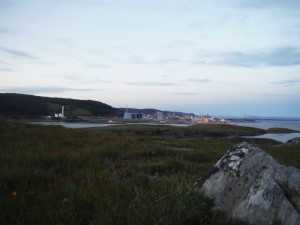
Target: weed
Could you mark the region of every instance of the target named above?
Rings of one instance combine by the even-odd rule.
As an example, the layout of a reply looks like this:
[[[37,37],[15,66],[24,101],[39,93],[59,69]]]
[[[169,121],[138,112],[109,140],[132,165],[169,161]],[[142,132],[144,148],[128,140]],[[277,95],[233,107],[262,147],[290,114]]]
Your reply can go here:
[[[82,129],[67,129],[55,126],[50,127],[0,121],[0,206],[1,224],[68,224],[72,225],[99,224],[210,224],[244,224],[238,221],[228,220],[224,214],[214,210],[212,201],[195,192],[192,187],[195,181],[202,175],[205,170],[219,159],[233,143],[231,140],[216,138],[207,140],[199,137],[205,133],[218,132],[245,133],[258,131],[244,128],[240,132],[237,128],[215,127],[209,127],[173,128],[165,126],[155,127],[131,126],[92,130]],[[281,162],[299,167],[299,151],[294,147],[282,147],[278,148],[268,147],[267,151]],[[180,148],[189,149],[180,152]],[[176,132],[181,137],[176,139]],[[189,135],[189,139],[182,138]]]

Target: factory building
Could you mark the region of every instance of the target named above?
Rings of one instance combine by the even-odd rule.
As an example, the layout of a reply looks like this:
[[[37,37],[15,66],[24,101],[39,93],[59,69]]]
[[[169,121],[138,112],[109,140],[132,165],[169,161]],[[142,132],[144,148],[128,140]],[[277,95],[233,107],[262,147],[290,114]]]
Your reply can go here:
[[[141,113],[130,113],[126,112],[125,114],[124,112],[124,117],[122,118],[127,119],[143,119],[143,114]]]
[[[127,119],[132,119],[131,113],[126,112],[125,114],[124,112],[124,117],[122,118]]]
[[[65,117],[64,112],[64,106],[62,106],[62,110],[61,113],[57,113],[55,114],[55,118],[64,118]]]
[[[131,116],[132,114],[132,119],[143,119],[143,114],[141,113],[132,113]]]
[[[141,113],[129,113],[128,111],[128,107],[126,104],[126,112],[124,113],[124,117],[122,118],[127,119],[143,119],[143,114]]]

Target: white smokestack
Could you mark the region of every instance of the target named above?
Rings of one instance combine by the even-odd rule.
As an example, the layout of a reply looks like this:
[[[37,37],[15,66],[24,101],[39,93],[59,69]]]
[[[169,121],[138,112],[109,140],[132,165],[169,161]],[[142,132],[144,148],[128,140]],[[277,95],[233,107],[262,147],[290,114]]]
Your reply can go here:
[[[62,106],[62,117],[64,117],[64,106]]]

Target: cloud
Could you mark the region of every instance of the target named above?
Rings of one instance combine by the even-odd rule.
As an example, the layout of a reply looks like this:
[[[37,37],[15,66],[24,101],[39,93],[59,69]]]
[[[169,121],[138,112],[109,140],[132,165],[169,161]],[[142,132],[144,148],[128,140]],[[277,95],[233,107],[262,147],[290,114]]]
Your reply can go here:
[[[202,79],[195,78],[191,78],[186,80],[185,81],[185,82],[200,83],[207,83],[212,81],[209,79],[204,78]]]
[[[143,54],[139,54],[134,51],[128,49],[123,47],[113,47],[113,49],[115,49],[124,53],[128,56],[130,60],[129,61],[133,63],[140,64],[150,64],[148,65],[164,64],[180,62],[182,60],[180,60],[176,58],[164,58],[156,60],[148,60],[143,57]],[[112,59],[113,61],[120,62],[125,62],[122,60],[116,59]]]
[[[0,50],[1,50],[6,53],[12,56],[18,57],[20,58],[35,59],[35,57],[34,57],[28,53],[23,51],[13,49],[7,48],[2,48],[4,47],[0,48]]]
[[[190,41],[184,40],[180,40],[176,42],[180,45],[187,46],[191,47],[189,46],[197,46],[198,45],[197,42]],[[174,47],[172,44],[171,47]]]
[[[160,82],[144,81],[140,81],[138,82],[122,82],[125,84],[135,86],[174,86],[178,84],[166,82]]]
[[[13,7],[14,5],[15,7],[15,3],[11,2],[13,1],[7,0],[1,0],[0,3],[0,9],[9,8]]]
[[[294,86],[298,84],[299,82],[300,84],[300,79],[287,79],[289,80],[285,80],[274,82],[271,83],[274,84],[288,86]]]
[[[179,62],[180,60],[174,58],[170,58],[169,59],[165,59],[150,61],[138,59],[132,61],[135,63],[140,64],[165,64],[170,63]]]
[[[69,82],[84,84],[91,84],[100,83],[105,84],[111,84],[114,82],[105,80],[102,79],[100,79],[93,77],[95,78],[90,78],[89,76],[85,75],[70,75],[62,74],[59,76],[55,76],[55,79],[60,79],[67,80]]]
[[[10,34],[15,34],[15,33],[11,28],[5,27],[0,27],[0,34],[5,34],[3,35]]]
[[[226,65],[245,67],[255,67],[278,66],[287,66],[300,65],[300,47],[286,46],[288,47],[284,47],[276,48],[270,51],[266,52],[249,53],[235,52],[230,52],[224,53],[217,55],[217,59],[212,60],[211,64]]]
[[[179,95],[183,96],[190,95],[199,95],[200,93],[186,92],[173,92],[175,93],[171,93],[171,95]]]
[[[239,3],[238,4],[243,7],[258,8],[263,8],[278,7],[283,8],[281,7],[288,8],[296,8],[300,6],[300,2],[297,0],[263,0],[265,1],[257,0],[250,0],[246,1],[242,1]]]
[[[8,68],[7,68],[0,68],[0,71],[7,72],[11,72],[15,70]]]
[[[265,95],[263,96],[272,97],[288,97],[292,95],[288,94],[273,94],[267,93],[262,95]]]
[[[84,92],[94,91],[97,89],[82,89],[63,87],[58,87],[50,86],[46,87],[36,86],[28,86],[24,87],[8,87],[0,88],[1,93],[2,92],[11,93],[16,93],[33,94],[52,93],[62,93],[67,91]]]
[[[74,44],[72,40],[67,38],[54,38],[53,40],[56,42],[68,47],[74,47]]]
[[[3,61],[0,61],[0,64],[7,65],[9,64]]]
[[[97,68],[108,69],[112,68],[110,66],[102,64],[89,64],[88,66],[91,68]]]

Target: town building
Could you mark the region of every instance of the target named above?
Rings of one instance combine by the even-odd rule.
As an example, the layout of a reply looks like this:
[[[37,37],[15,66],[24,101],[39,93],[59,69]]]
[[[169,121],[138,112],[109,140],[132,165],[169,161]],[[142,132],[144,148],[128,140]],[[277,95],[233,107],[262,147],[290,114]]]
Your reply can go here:
[[[156,112],[154,115],[154,119],[158,120],[159,121],[165,121],[166,119],[166,115],[162,112]]]

